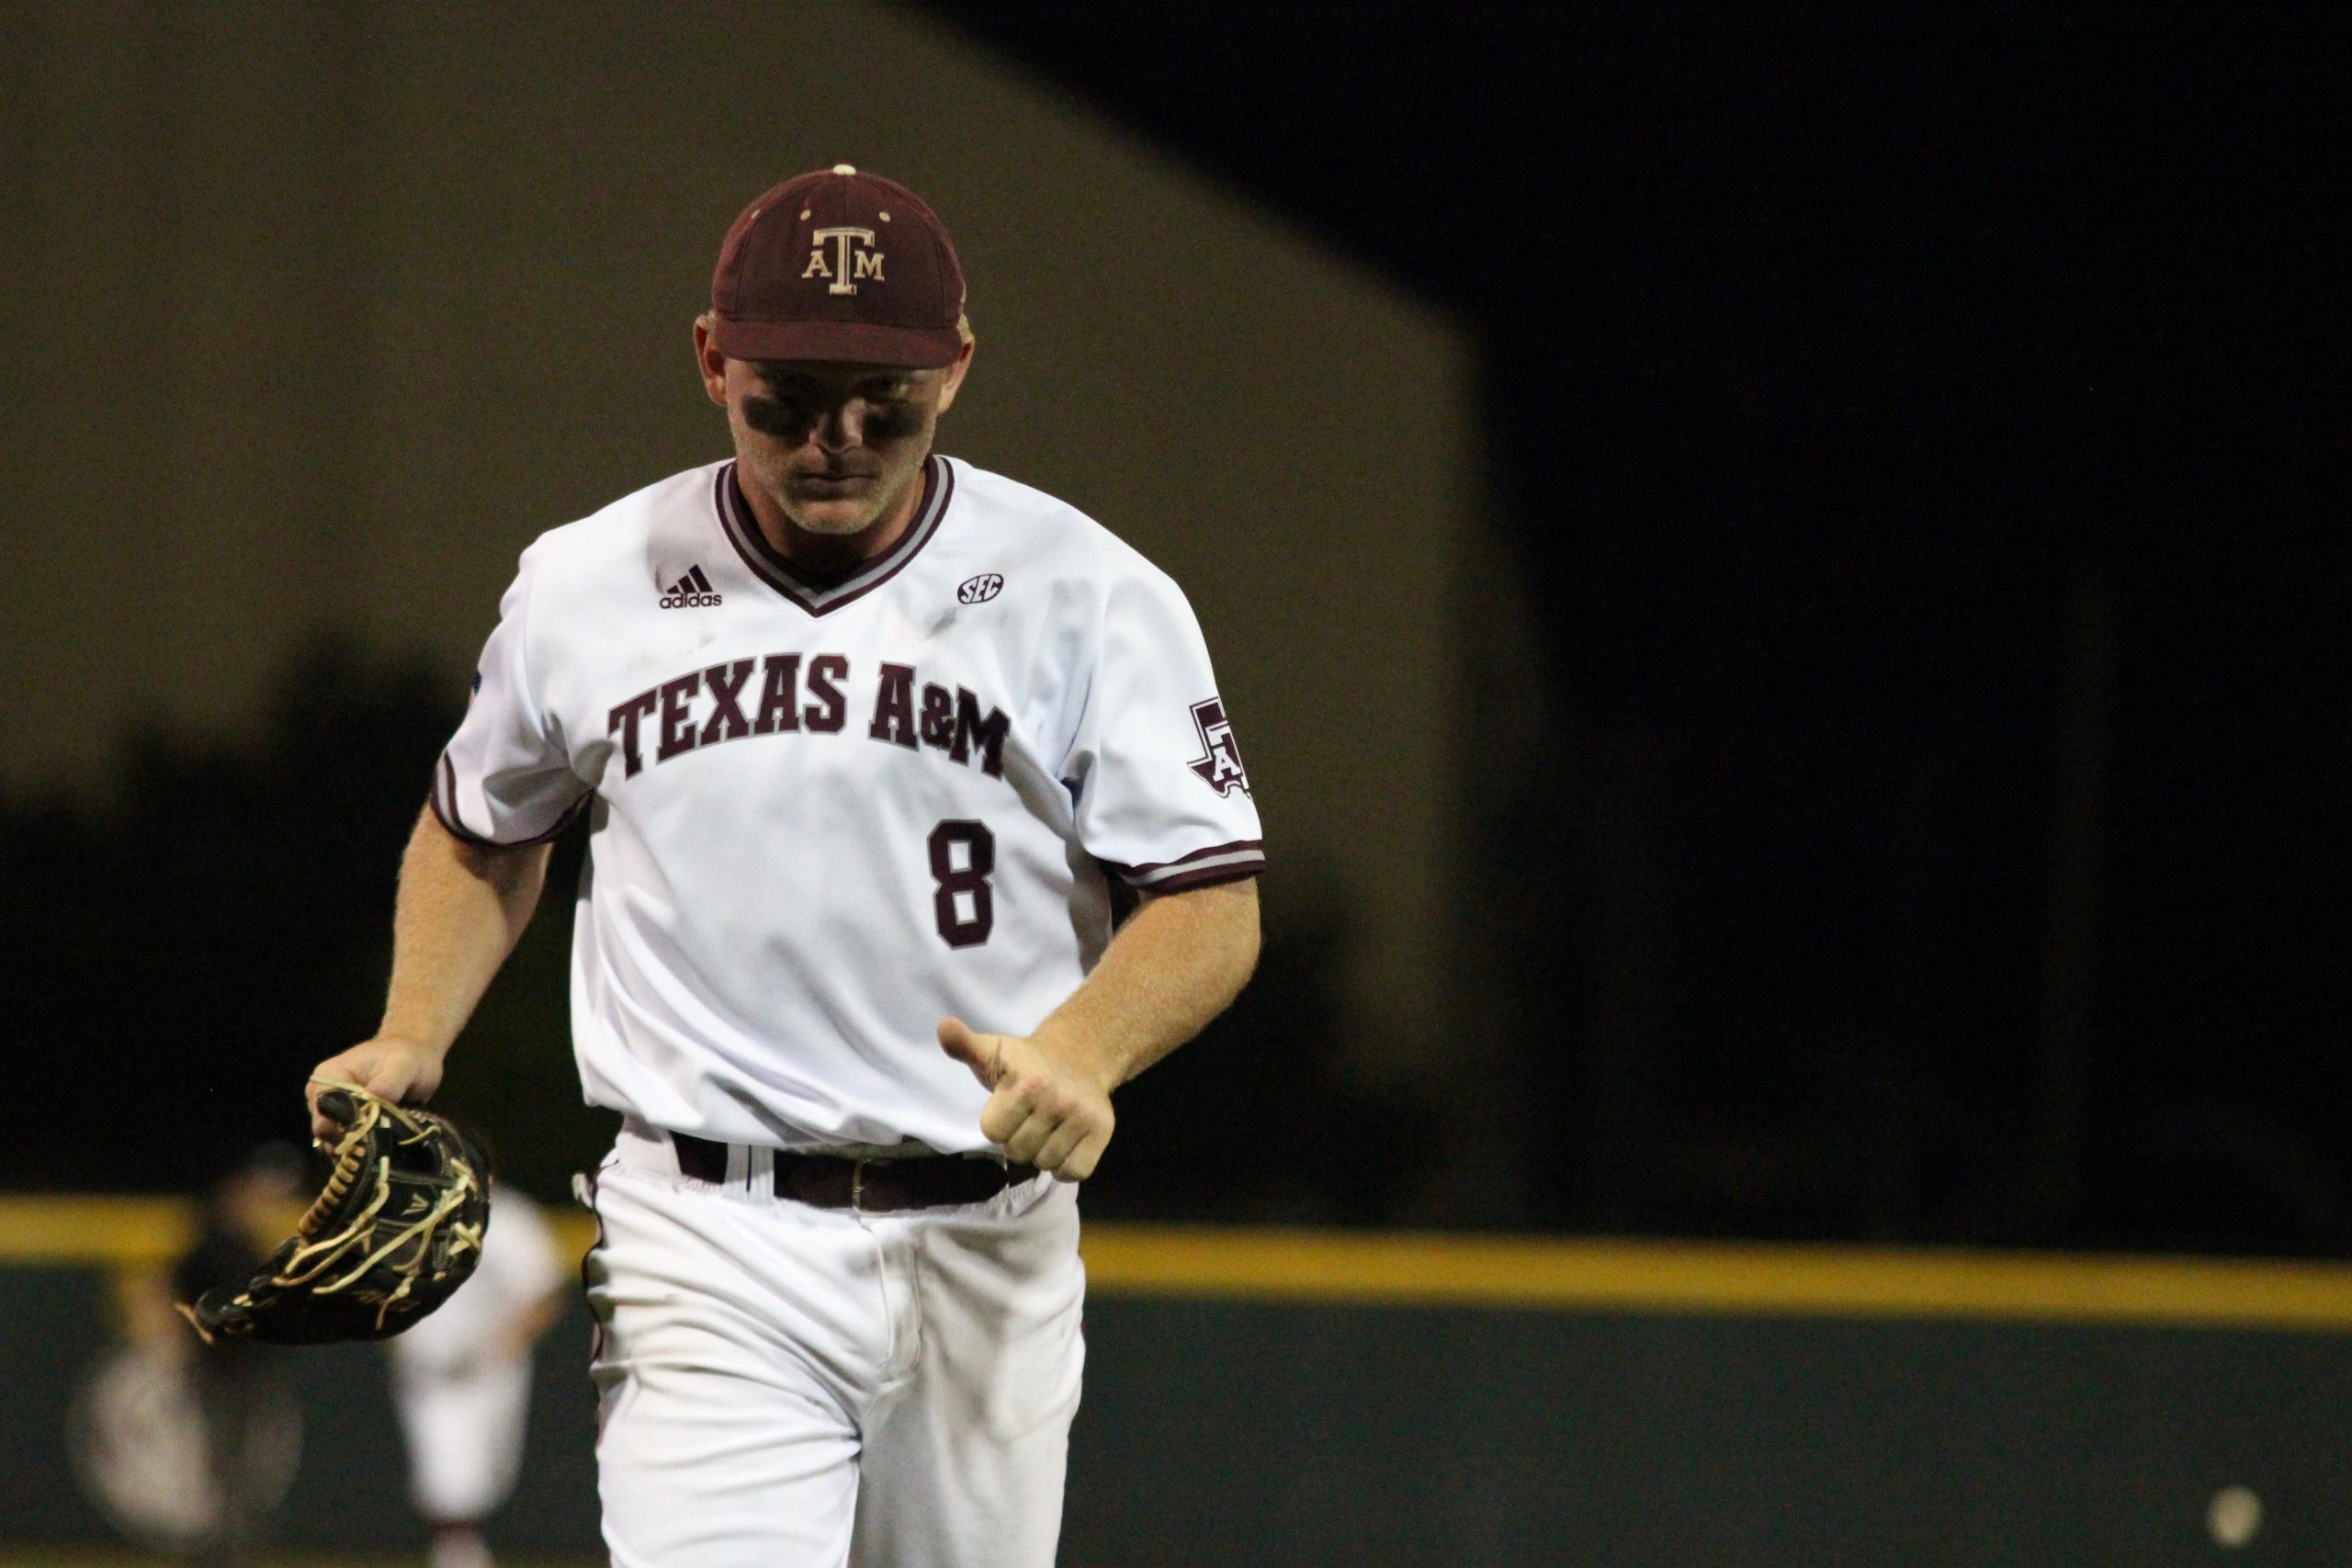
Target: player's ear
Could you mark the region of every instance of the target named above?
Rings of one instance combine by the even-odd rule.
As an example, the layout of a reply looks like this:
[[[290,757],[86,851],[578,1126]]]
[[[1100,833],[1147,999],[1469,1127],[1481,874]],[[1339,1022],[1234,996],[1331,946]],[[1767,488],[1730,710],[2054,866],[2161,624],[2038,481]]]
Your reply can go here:
[[[726,358],[718,346],[712,331],[713,318],[707,311],[694,320],[693,333],[698,371],[709,400],[722,408],[727,405],[726,380]]]
[[[961,341],[957,358],[947,367],[939,404],[939,412],[944,414],[952,405],[973,359],[976,341],[967,322],[959,321]]]

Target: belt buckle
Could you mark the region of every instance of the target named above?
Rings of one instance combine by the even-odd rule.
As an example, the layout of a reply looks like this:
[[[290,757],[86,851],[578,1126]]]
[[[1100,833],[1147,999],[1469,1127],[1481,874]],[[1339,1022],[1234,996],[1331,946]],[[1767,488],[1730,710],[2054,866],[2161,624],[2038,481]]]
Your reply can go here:
[[[850,1206],[854,1213],[862,1215],[866,1212],[863,1205],[864,1179],[866,1168],[871,1162],[868,1158],[859,1157],[853,1162],[850,1199]]]

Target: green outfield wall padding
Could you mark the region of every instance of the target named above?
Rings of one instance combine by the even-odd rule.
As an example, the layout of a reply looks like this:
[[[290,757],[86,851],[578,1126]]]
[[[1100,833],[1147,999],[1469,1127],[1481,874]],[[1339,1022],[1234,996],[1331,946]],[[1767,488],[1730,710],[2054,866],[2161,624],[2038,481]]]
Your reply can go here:
[[[1074,1437],[1063,1561],[1079,1568],[1804,1568],[1856,1563],[1898,1568],[2208,1568],[2352,1562],[2352,1336],[2167,1327],[1530,1311],[1121,1298],[1090,1305],[1086,1401]],[[74,1379],[105,1344],[107,1280],[90,1269],[0,1269],[0,1543],[98,1540],[105,1528],[74,1488],[59,1434]],[[280,1540],[303,1551],[402,1553],[423,1543],[404,1507],[402,1467],[379,1353],[349,1347],[288,1354],[307,1414],[308,1447]],[[520,1556],[596,1557],[586,1316],[576,1309],[543,1347],[530,1451],[517,1500],[492,1526],[496,1544]],[[2250,1545],[2226,1551],[2209,1539],[2204,1514],[2215,1491],[2233,1483],[2260,1495],[2265,1521]]]
[[[2351,1341],[2333,1337],[2134,1328],[1220,1305],[1126,1300],[1090,1314],[1089,1389],[1073,1459],[1068,1560],[1089,1563],[1624,1565],[1883,1564],[1893,1567],[2352,1562]],[[2211,1494],[2231,1483],[2252,1486],[2268,1506],[2266,1525],[2245,1550],[2222,1553],[2204,1526]]]
[[[62,1432],[73,1382],[106,1341],[109,1293],[107,1277],[93,1270],[0,1269],[0,1536],[21,1540],[65,1540],[92,1538],[103,1528],[74,1485]]]

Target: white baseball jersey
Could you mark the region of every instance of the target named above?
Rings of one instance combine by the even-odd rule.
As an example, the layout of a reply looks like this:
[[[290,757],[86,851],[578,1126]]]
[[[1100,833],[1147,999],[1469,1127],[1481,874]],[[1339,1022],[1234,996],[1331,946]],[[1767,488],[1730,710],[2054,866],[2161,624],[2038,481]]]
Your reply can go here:
[[[591,813],[592,852],[576,923],[571,997],[576,1050],[587,1099],[661,1127],[724,1142],[795,1148],[919,1142],[943,1153],[978,1150],[984,1090],[935,1042],[937,1020],[952,1013],[978,1030],[1026,1034],[1075,988],[1109,941],[1108,870],[1150,894],[1255,874],[1263,865],[1259,818],[1194,615],[1173,581],[1074,508],[1020,483],[934,455],[914,520],[892,548],[845,575],[812,579],[776,554],[761,535],[728,462],[688,470],[543,536],[526,550],[483,655],[472,705],[436,773],[433,807],[460,839],[511,846],[553,836],[578,810]]]

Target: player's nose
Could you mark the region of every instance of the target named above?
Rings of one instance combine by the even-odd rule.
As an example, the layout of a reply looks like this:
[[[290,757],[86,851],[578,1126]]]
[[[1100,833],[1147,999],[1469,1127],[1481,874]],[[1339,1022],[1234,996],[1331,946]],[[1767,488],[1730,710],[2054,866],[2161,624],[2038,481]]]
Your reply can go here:
[[[854,400],[823,412],[815,422],[811,437],[819,446],[830,452],[838,452],[854,448],[863,444],[865,411],[861,401]]]

